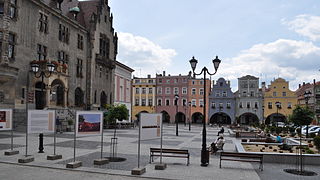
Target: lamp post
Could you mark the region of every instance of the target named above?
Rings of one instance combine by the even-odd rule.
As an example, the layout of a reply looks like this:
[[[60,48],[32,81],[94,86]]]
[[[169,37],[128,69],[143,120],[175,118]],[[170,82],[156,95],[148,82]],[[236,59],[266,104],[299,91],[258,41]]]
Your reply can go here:
[[[189,114],[188,119],[189,127],[189,131],[191,131],[191,120],[190,116],[191,110],[191,101],[188,102],[189,108]]]
[[[32,63],[31,65],[32,73],[33,71],[36,78],[40,78],[41,76],[41,97],[40,101],[42,106],[42,109],[45,104],[45,99],[43,90],[44,86],[44,77],[49,78],[54,71],[55,69],[55,65],[51,63],[44,63],[40,64]],[[43,133],[40,133],[39,136],[39,149],[38,153],[44,153],[43,140]]]
[[[306,91],[305,93],[304,91],[304,96],[306,107],[307,109],[308,107],[308,102],[311,97],[311,93],[312,94],[310,91]],[[308,138],[308,124],[306,127],[306,138]]]
[[[176,113],[175,117],[176,127],[176,136],[178,136],[178,120],[177,116],[178,110],[178,103],[179,95],[176,94],[174,97],[175,97]]]
[[[278,123],[279,119],[277,118],[279,118],[279,114],[278,113],[281,103],[277,101],[275,104],[277,109],[277,114],[276,121],[276,125],[278,128]]]
[[[215,71],[214,73],[210,73],[206,67],[203,67],[200,73],[195,73],[196,66],[198,62],[193,56],[191,60],[189,60],[193,72],[193,76],[204,74],[204,99],[203,114],[204,116],[203,121],[202,140],[201,160],[201,166],[207,166],[209,162],[209,152],[207,151],[206,144],[206,96],[206,74],[212,75],[216,74],[221,60],[218,59],[218,56],[216,56],[216,57],[212,62],[214,66]]]

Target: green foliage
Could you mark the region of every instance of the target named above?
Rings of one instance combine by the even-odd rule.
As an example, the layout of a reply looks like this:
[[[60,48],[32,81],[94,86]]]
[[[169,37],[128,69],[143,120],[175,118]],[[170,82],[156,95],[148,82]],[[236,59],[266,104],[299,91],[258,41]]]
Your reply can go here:
[[[309,136],[309,138],[314,138],[316,135],[316,133],[310,133]]]
[[[106,106],[107,112],[104,113],[104,123],[107,124],[115,124],[116,122],[116,120],[121,121],[125,119],[128,119],[129,115],[129,111],[124,104],[121,104],[117,105],[108,105]]]
[[[289,127],[289,131],[290,133],[294,133],[295,132],[295,128],[293,127]]]
[[[307,149],[306,152],[306,154],[314,154],[314,151],[310,150],[312,149]]]
[[[275,132],[276,128],[275,126],[271,126],[270,128],[270,132],[273,133]]]
[[[275,127],[275,131],[278,135],[279,134],[282,132],[282,127]]]
[[[68,122],[68,125],[73,125],[73,120],[70,119],[66,122]]]
[[[316,146],[319,151],[320,149],[320,136],[316,136],[316,138],[315,136],[313,140],[314,142],[315,147]]]
[[[294,124],[299,126],[308,125],[312,122],[314,116],[314,112],[307,107],[296,106],[294,110],[293,111],[292,115],[289,116],[290,121],[294,123]]]
[[[281,150],[291,150],[292,148],[293,147],[287,144],[283,144],[278,146]]]

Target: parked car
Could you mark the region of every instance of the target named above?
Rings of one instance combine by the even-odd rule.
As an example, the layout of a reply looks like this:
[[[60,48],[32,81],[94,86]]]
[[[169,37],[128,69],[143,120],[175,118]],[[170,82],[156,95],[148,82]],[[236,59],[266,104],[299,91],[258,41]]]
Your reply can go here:
[[[313,126],[309,128],[308,129],[308,134],[313,133],[318,133],[320,129],[320,127],[318,126]],[[306,134],[306,130],[303,132],[301,133],[305,135]]]

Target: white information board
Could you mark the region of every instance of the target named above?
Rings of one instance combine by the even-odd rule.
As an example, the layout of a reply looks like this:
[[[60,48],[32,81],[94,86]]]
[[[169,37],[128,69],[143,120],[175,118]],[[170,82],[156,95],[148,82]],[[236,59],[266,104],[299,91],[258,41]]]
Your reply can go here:
[[[0,109],[0,131],[5,130],[12,130],[12,109]]]
[[[55,111],[53,110],[29,110],[28,113],[28,133],[49,133],[54,132],[55,120]]]
[[[103,125],[103,114],[102,112],[84,111],[77,111],[76,116],[76,134],[100,134],[102,133]]]
[[[141,128],[140,136],[140,140],[145,140],[152,139],[161,138],[162,116],[162,114],[160,113],[141,113],[140,116],[140,130]]]

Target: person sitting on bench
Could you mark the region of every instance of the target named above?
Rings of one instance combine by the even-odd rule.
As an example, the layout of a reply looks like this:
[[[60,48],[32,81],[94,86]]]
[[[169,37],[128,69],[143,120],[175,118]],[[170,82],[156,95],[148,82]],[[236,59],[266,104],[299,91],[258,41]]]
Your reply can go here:
[[[218,133],[217,137],[218,136],[220,135],[218,134],[224,134],[224,127],[222,125],[222,127]]]
[[[222,149],[223,145],[224,145],[225,141],[223,137],[224,136],[220,136],[216,141],[211,144],[211,152],[212,154],[216,152],[217,150]]]
[[[265,138],[266,136],[264,131],[262,129],[259,134],[257,136],[261,138]]]

